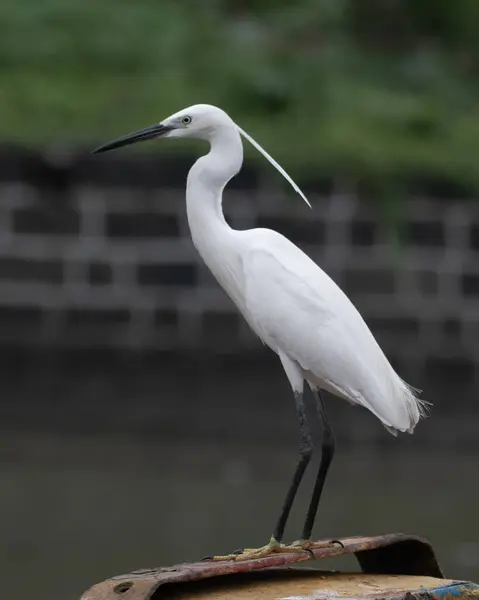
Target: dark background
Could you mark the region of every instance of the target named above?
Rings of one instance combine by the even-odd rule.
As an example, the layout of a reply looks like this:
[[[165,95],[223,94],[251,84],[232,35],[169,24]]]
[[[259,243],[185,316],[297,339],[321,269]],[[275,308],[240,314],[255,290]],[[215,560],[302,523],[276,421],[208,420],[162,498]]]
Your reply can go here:
[[[434,408],[413,436],[391,437],[372,415],[328,395],[327,401],[339,445],[314,532],[319,537],[404,531],[425,536],[434,544],[447,576],[479,580],[478,468],[479,222],[476,157],[479,146],[477,78],[479,7],[475,2],[276,2],[161,3],[94,2],[13,0],[0,7],[0,136],[0,455],[0,557],[7,597],[77,598],[94,581],[132,569],[177,562],[267,542],[296,460],[298,430],[290,389],[277,358],[256,340],[199,260],[190,241],[184,203],[185,174],[203,146],[168,142],[94,158],[87,151],[102,141],[153,122],[196,101],[221,105],[267,148],[300,183],[314,208],[311,212],[254,153],[224,194],[226,216],[234,228],[265,226],[280,230],[312,256],[350,295],[403,379],[420,388]],[[289,540],[297,537],[312,485],[311,473],[302,489],[288,532]],[[354,561],[330,564],[353,569]]]

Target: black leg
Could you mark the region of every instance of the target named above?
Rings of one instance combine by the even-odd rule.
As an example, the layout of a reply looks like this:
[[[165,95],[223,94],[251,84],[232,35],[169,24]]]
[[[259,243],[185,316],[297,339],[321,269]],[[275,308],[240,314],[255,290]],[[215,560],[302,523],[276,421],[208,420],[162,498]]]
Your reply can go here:
[[[299,460],[291,483],[286,496],[280,516],[273,534],[273,538],[278,542],[282,540],[287,520],[298,489],[306,469],[310,461],[313,449],[312,439],[310,430],[308,426],[303,397],[303,393],[294,392],[294,394],[300,428],[300,439]]]
[[[320,392],[316,390],[314,394],[316,401],[321,424],[323,437],[322,444],[322,454],[319,469],[306,519],[303,530],[302,539],[306,540],[310,539],[321,495],[328,471],[334,455],[335,447],[335,440]]]

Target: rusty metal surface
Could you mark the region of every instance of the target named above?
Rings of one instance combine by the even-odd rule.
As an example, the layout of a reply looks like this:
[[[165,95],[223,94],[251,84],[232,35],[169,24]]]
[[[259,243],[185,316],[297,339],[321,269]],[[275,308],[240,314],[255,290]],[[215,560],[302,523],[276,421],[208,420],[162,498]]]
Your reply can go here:
[[[113,577],[93,586],[84,593],[81,600],[149,600],[159,587],[168,584],[192,581],[242,573],[249,573],[274,567],[281,567],[313,559],[309,554],[275,554],[263,558],[245,561],[207,561],[180,564],[170,567],[137,570],[127,574]],[[375,537],[353,537],[340,539],[343,546],[337,544],[313,550],[315,559],[319,559],[355,553],[364,573],[387,573],[442,578],[443,576],[431,546],[427,541],[415,536],[400,534],[389,534]]]

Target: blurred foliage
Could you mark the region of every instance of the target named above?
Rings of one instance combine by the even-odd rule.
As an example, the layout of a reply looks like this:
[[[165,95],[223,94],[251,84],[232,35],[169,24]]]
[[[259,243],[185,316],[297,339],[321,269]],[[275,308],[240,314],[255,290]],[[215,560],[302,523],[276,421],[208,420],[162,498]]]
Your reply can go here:
[[[341,174],[378,183],[379,190],[390,181],[442,178],[474,189],[479,183],[476,155],[479,148],[479,2],[475,0],[305,0],[205,0],[201,2],[169,0],[2,0],[0,7],[0,137],[34,145],[59,140],[85,142],[100,141],[146,125],[190,104],[201,102],[219,104],[284,163],[330,175]]]

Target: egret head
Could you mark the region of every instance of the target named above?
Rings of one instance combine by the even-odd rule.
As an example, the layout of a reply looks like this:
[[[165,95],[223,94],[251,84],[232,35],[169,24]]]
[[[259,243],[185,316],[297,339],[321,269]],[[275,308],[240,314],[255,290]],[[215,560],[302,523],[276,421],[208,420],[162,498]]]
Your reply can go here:
[[[164,137],[175,138],[186,138],[186,137],[209,140],[217,129],[226,125],[235,127],[234,123],[224,111],[215,106],[204,104],[198,104],[177,112],[160,122],[140,130],[125,135],[95,149],[93,153],[104,152],[135,143]]]
[[[250,142],[283,176],[310,207],[308,200],[297,185],[280,165],[268,154],[264,148],[242,129],[220,108],[206,104],[197,104],[173,114],[164,120],[151,126],[123,136],[97,148],[91,153],[95,154],[108,151],[138,142],[156,139],[161,137],[178,138],[194,138],[208,140],[212,145],[215,140],[220,140],[215,134],[226,129],[234,130]],[[238,144],[242,143],[238,134]]]
[[[166,137],[189,137],[209,140],[218,128],[226,126],[237,128],[232,120],[224,111],[217,107],[205,104],[198,104],[180,111],[172,115],[163,121],[163,124],[171,128]]]

